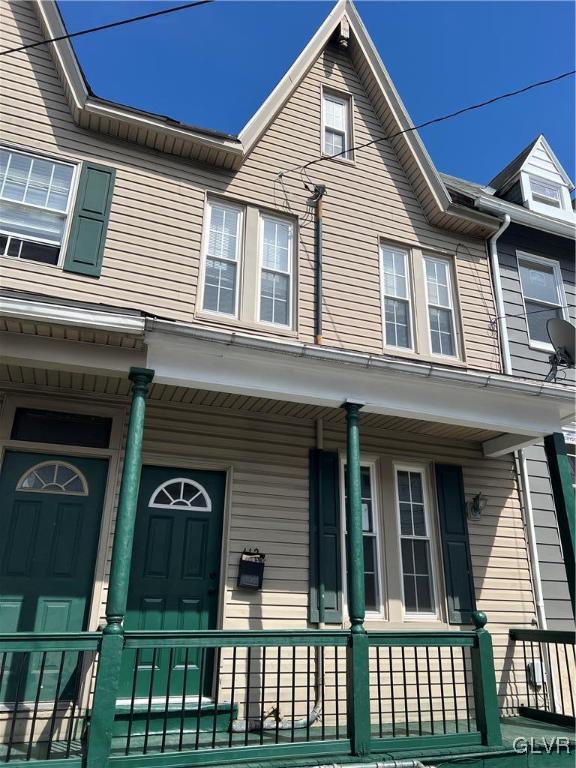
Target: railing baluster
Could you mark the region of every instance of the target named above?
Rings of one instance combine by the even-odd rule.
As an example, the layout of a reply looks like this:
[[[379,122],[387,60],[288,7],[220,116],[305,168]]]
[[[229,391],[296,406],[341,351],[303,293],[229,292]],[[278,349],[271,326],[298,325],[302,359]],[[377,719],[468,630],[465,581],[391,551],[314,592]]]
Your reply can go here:
[[[248,744],[250,710],[250,697],[251,675],[251,648],[249,645],[247,649],[246,660],[247,667],[246,674],[246,691],[245,706],[246,710],[245,717],[245,724],[244,745]]]
[[[60,651],[60,661],[57,678],[54,697],[54,703],[51,718],[47,746],[47,760],[51,759],[52,746],[56,722],[61,684],[63,673],[66,651]],[[0,677],[0,684],[1,682],[1,675]]]
[[[565,712],[564,693],[563,689],[564,687],[562,683],[562,676],[561,672],[558,645],[556,642],[554,645],[556,659],[556,663],[558,672],[558,684],[560,695],[561,710],[564,715]]]
[[[279,740],[280,711],[281,678],[281,657],[282,647],[278,645],[277,656],[277,663],[276,686],[276,716],[275,739],[275,744],[278,744]]]
[[[425,650],[427,671],[428,689],[429,706],[430,714],[430,718],[431,734],[434,735],[434,716],[433,711],[432,688],[432,682],[430,660],[429,650],[429,646],[425,646]]]
[[[340,728],[339,687],[339,647],[335,645],[334,649],[335,653],[335,705],[336,727],[336,738],[339,739],[340,737]]]
[[[530,707],[530,691],[528,673],[528,667],[526,651],[526,641],[522,641],[522,649],[524,664],[524,675],[526,691],[526,702],[528,707]]]
[[[454,655],[452,646],[450,646],[451,675],[452,675],[452,690],[454,705],[454,713],[456,733],[459,733],[458,704],[457,699],[456,673],[454,661]]]
[[[393,656],[393,649],[391,645],[389,648],[389,659],[390,679],[391,701],[392,723],[392,736],[395,737],[396,733],[395,701],[394,684]]]
[[[320,661],[320,670],[316,669],[316,673],[320,681],[321,701],[321,736],[322,740],[325,740],[326,734],[326,713],[325,690],[325,650],[324,646],[320,646],[319,653],[317,651],[316,660],[317,665],[319,657]]]
[[[564,712],[564,714],[570,714],[574,715],[574,697],[572,683],[572,676],[570,673],[567,647],[564,643],[562,646],[564,650],[564,655],[566,663],[566,676],[568,680],[570,704],[570,713]]]
[[[383,720],[382,703],[383,705],[382,694],[381,667],[380,662],[380,646],[376,646],[376,656],[377,678],[378,705],[379,719],[379,734],[381,738],[383,735]]]
[[[534,652],[534,645],[532,641],[530,641],[530,652],[532,663],[532,671],[533,679],[536,680],[536,668]],[[534,693],[536,705],[535,704],[536,708],[540,709],[540,705],[537,688],[534,684]]]
[[[144,754],[147,754],[148,743],[149,739],[149,732],[152,708],[154,682],[157,654],[157,648],[153,649],[149,689],[146,718],[145,733],[143,749]]]
[[[129,718],[127,732],[127,738],[125,750],[125,755],[129,755],[132,734],[135,706],[135,702],[137,687],[137,680],[140,661],[141,648],[136,649],[133,676],[131,694]]]
[[[220,679],[221,649],[219,646],[215,652],[215,685],[214,706],[214,710],[212,730],[212,749],[215,749],[216,739],[217,725],[219,702]]]
[[[437,649],[438,651],[439,673],[440,685],[440,689],[441,705],[442,713],[443,733],[446,734],[447,733],[446,710],[445,706],[444,687],[443,667],[442,662],[442,657],[441,648],[439,645]]]
[[[179,751],[182,751],[185,726],[185,717],[187,701],[187,684],[188,678],[189,656],[189,647],[185,647],[183,682],[181,704],[181,709],[179,731]],[[232,732],[230,729],[230,735]]]
[[[306,740],[309,741],[310,739],[310,724],[308,716],[310,712],[310,674],[311,670],[310,657],[310,646],[306,646],[306,670],[307,674],[306,681],[306,710],[307,714],[306,725]]]
[[[77,663],[74,670],[75,684],[73,692],[72,705],[70,716],[66,746],[66,758],[69,758],[71,751],[71,746],[74,733],[74,728],[76,713],[80,696],[81,682],[81,676],[80,671],[82,667],[83,655],[83,651],[77,651]]]
[[[406,670],[405,647],[401,645],[402,676],[403,682],[404,703],[405,719],[405,728],[406,736],[409,736],[410,732],[409,727],[409,717],[408,698],[408,694],[407,679]]]
[[[418,650],[417,646],[414,646],[414,659],[415,663],[416,685],[416,697],[417,701],[418,721],[418,730],[420,737],[423,733],[422,726],[422,716],[420,694],[420,680],[419,675]]]
[[[203,695],[205,684],[206,651],[206,647],[203,646],[200,650],[199,669],[199,682],[198,695],[195,740],[195,750],[199,750],[200,738],[200,732],[202,715]]]
[[[35,698],[33,712],[32,721],[27,752],[26,759],[30,761],[32,752],[33,742],[37,719],[39,704],[43,683],[44,670],[46,662],[47,652],[43,651],[41,654],[41,661]]]
[[[13,745],[15,729],[18,716],[21,692],[22,686],[25,679],[25,671],[28,667],[31,654],[27,651],[22,654],[24,661],[18,670],[19,674],[16,690],[12,722],[11,721],[9,736],[5,758],[5,762],[8,763],[11,757]]]
[[[167,734],[170,705],[170,697],[172,673],[174,658],[174,648],[171,646],[169,654],[169,659],[167,680],[165,697],[164,724],[161,742],[161,752],[165,752],[166,738]]]
[[[464,647],[461,648],[462,659],[462,663],[464,683],[464,697],[465,701],[466,713],[467,731],[470,732],[471,730],[471,721],[470,712],[469,693],[468,678],[466,653]]]
[[[295,686],[296,678],[296,646],[293,646],[292,659],[292,678],[291,682],[292,684],[292,716],[291,739],[291,743],[293,743],[295,739],[295,731],[296,707],[296,684]]]
[[[538,643],[538,650],[539,656],[543,679],[542,689],[543,691],[543,702],[545,711],[550,711],[549,705],[548,684],[548,667],[546,659],[547,659],[546,646],[539,642]]]

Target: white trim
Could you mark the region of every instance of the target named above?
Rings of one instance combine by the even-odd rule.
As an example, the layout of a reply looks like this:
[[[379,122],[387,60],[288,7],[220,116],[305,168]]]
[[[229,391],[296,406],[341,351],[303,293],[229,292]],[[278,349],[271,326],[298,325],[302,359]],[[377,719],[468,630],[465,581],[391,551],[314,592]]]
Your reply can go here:
[[[426,300],[426,321],[428,332],[428,339],[430,355],[436,358],[445,359],[460,359],[460,342],[456,327],[456,322],[454,301],[453,270],[452,260],[450,258],[424,253],[423,256],[424,280],[424,284]],[[454,351],[453,355],[433,352],[432,333],[429,311],[431,307],[438,309],[446,310],[450,312],[450,318]],[[447,306],[431,303],[429,295],[426,265],[428,261],[444,264],[447,268],[447,286],[449,305]]]
[[[0,316],[29,320],[36,322],[47,322],[62,325],[88,328],[111,332],[127,333],[139,336],[144,336],[145,321],[144,317],[126,313],[117,313],[112,311],[102,310],[96,307],[79,307],[8,296],[0,296]]]
[[[417,346],[415,317],[412,284],[413,275],[412,262],[412,254],[409,248],[402,246],[397,246],[386,241],[379,242],[379,264],[382,316],[383,350],[401,350],[406,352],[415,351]],[[386,318],[385,314],[387,297],[393,300],[405,301],[408,305],[408,324],[410,336],[410,344],[406,347],[389,344],[386,337]],[[404,259],[406,278],[406,298],[398,297],[386,293],[385,284],[385,275],[383,254],[384,250],[388,250],[404,254]]]
[[[385,569],[383,557],[381,532],[380,483],[377,459],[360,456],[360,468],[368,468],[370,473],[370,479],[373,527],[373,533],[369,534],[376,543],[376,557],[375,572],[379,610],[366,610],[366,620],[386,620],[386,611],[387,603],[383,577]],[[346,520],[345,472],[346,462],[346,455],[340,451],[339,460],[340,509],[341,557],[342,603],[343,616],[348,617],[347,588]]]
[[[544,216],[557,219],[561,221],[576,222],[576,215],[572,208],[568,187],[548,178],[545,176],[530,172],[523,169],[519,176],[523,199],[527,205],[528,209]],[[560,205],[556,206],[549,204],[534,196],[531,183],[532,179],[557,188],[559,192]]]
[[[320,153],[323,157],[345,162],[354,163],[354,154],[351,149],[354,145],[353,117],[354,113],[354,107],[353,96],[349,93],[331,88],[330,86],[323,83],[321,86],[321,116]],[[331,98],[333,102],[339,103],[344,107],[345,115],[345,127],[343,132],[326,125],[325,113],[326,101]],[[339,133],[343,136],[344,154],[336,156],[327,153],[325,149],[325,133],[326,129]]]
[[[549,306],[551,310],[556,309],[560,309],[564,320],[569,320],[566,297],[561,269],[558,261],[516,249],[516,255],[518,275],[524,310],[524,317],[526,324],[526,330],[529,342],[528,346],[536,350],[553,353],[554,351],[553,344],[532,339],[530,335],[528,312],[526,308],[526,300],[546,307]],[[535,263],[547,268],[551,268],[553,272],[557,293],[558,303],[552,303],[537,299],[534,299],[525,295],[520,271],[521,261]]]
[[[149,508],[170,509],[181,509],[191,511],[212,512],[212,502],[210,496],[201,484],[189,478],[176,476],[165,481],[156,488],[151,495],[148,504]],[[182,491],[185,484],[194,486],[197,491],[197,495],[201,497],[205,502],[205,506],[194,506],[190,503],[184,505],[180,505],[175,503],[169,504],[163,504],[155,501],[159,494],[163,492],[170,496],[166,488],[176,483],[182,483]]]
[[[440,619],[437,579],[438,567],[436,552],[437,542],[435,537],[436,527],[431,525],[431,506],[430,480],[427,466],[416,463],[393,462],[394,492],[394,500],[397,530],[399,544],[398,551],[399,570],[402,604],[403,620],[408,621],[413,620],[436,621]],[[398,481],[398,471],[410,472],[421,475],[422,480],[424,515],[427,535],[424,537],[420,536],[404,537],[412,540],[416,539],[427,541],[429,546],[431,590],[435,610],[431,612],[410,612],[406,611],[403,577],[404,573],[402,559],[401,544],[403,537],[401,530],[401,523],[399,506]]]
[[[204,223],[202,237],[200,273],[201,277],[198,288],[198,311],[214,317],[238,319],[243,280],[242,277],[244,260],[245,212],[245,206],[225,201],[218,197],[213,197],[206,196],[204,211]],[[204,301],[206,282],[206,266],[208,258],[236,265],[236,275],[234,305],[234,312],[230,313],[204,308]],[[236,261],[224,257],[208,256],[208,247],[212,217],[212,211],[215,206],[238,214],[236,229]]]
[[[30,493],[64,494],[72,496],[85,496],[89,495],[89,486],[85,476],[77,467],[68,462],[53,459],[42,461],[26,470],[17,483],[15,491]],[[32,473],[37,474],[37,470],[50,465],[62,466],[74,472],[75,476],[79,478],[82,484],[82,491],[74,491],[66,490],[64,485],[58,489],[47,489],[46,485],[54,485],[47,483],[41,488],[24,488],[23,484],[28,476]],[[71,478],[64,484],[66,485],[76,478]],[[44,481],[38,475],[38,479],[42,482]]]

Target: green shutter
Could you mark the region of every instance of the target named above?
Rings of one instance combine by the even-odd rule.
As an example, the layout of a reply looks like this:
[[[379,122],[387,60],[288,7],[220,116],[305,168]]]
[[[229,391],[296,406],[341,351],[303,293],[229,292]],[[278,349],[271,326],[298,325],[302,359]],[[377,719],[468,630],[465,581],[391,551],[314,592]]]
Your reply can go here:
[[[471,622],[471,613],[476,609],[475,596],[470,550],[462,469],[460,465],[436,464],[436,484],[442,541],[445,581],[448,606],[448,619],[450,624],[462,624]]]
[[[85,162],[82,166],[63,270],[84,275],[98,277],[100,273],[115,177],[115,172],[113,168]]]
[[[339,454],[313,449],[310,451],[309,474],[310,540],[309,589],[309,621],[315,623],[321,622],[342,624],[341,553],[340,503],[339,484]]]

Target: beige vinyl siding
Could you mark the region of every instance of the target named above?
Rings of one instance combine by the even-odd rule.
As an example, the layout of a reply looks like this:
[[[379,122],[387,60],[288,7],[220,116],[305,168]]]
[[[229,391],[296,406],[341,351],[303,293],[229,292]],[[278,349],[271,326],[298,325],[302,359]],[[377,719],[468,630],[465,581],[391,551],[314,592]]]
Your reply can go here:
[[[48,49],[41,47],[3,59],[1,103],[3,124],[2,139],[29,149],[78,160],[88,159],[116,166],[117,174],[101,279],[65,274],[53,267],[3,259],[0,286],[84,301],[98,301],[114,306],[136,308],[174,320],[208,322],[195,317],[200,264],[200,249],[206,191],[228,195],[236,199],[295,216],[299,218],[297,336],[304,341],[313,341],[314,276],[313,271],[313,228],[299,172],[279,180],[278,172],[316,157],[320,151],[321,85],[352,93],[354,105],[354,138],[358,144],[383,135],[383,127],[348,56],[330,48],[319,58],[237,173],[183,161],[125,142],[80,129],[73,122],[65,95]],[[499,359],[496,335],[490,321],[495,315],[484,242],[430,226],[393,146],[384,142],[357,153],[355,165],[329,160],[309,170],[310,178],[326,184],[323,336],[326,344],[377,353],[382,352],[382,329],[378,253],[378,239],[383,238],[419,248],[442,250],[456,259],[467,363],[471,367],[499,370]],[[38,39],[39,27],[31,4],[3,2],[2,46],[10,47]],[[273,336],[273,330],[260,326],[258,331]]]

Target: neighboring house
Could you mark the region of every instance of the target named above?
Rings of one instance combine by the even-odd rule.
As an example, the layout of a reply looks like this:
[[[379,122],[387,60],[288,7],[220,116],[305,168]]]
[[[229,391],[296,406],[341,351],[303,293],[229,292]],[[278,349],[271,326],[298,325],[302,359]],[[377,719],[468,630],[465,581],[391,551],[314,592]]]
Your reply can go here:
[[[501,325],[505,371],[512,375],[543,382],[551,369],[549,358],[553,350],[547,331],[547,320],[556,316],[576,324],[575,246],[576,218],[571,197],[574,186],[544,137],[540,135],[485,187],[449,177],[443,177],[453,195],[465,195],[465,202],[480,210],[509,218],[509,224],[494,241],[505,317]],[[553,493],[543,443],[525,447],[519,456],[521,474],[525,463],[529,479],[529,499],[525,499],[528,518],[532,518],[537,552],[534,575],[541,585],[540,625],[552,629],[574,629],[574,616],[556,517]],[[565,428],[564,432],[574,484],[575,427],[572,423]],[[574,391],[574,370],[560,369],[556,381]]]
[[[574,418],[572,393],[564,387],[503,374],[486,240],[500,228],[499,216],[475,210],[449,193],[415,131],[353,3],[340,1],[239,137],[211,132],[107,101],[89,91],[68,39],[2,57],[0,360],[0,525],[5,534],[0,556],[0,732],[6,761],[57,758],[57,764],[118,765],[202,765],[278,759],[325,763],[369,755],[440,756],[455,750],[480,767],[483,749],[526,762],[512,751],[513,723],[501,730],[498,715],[545,708],[551,719],[573,716],[573,700],[552,707],[552,681],[540,678],[549,636],[533,636],[536,608],[513,452],[528,442],[557,432]],[[2,49],[62,36],[64,28],[55,2],[2,3]],[[324,161],[302,172],[298,167],[321,156]],[[553,640],[570,651],[565,635]],[[551,458],[563,473],[565,458]],[[354,145],[381,140],[356,152]]]

